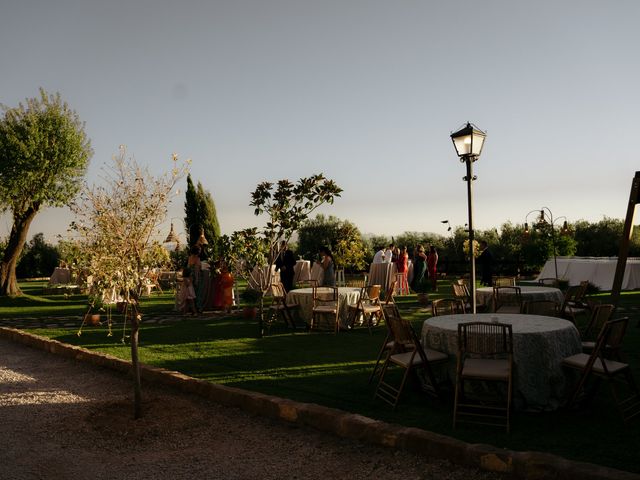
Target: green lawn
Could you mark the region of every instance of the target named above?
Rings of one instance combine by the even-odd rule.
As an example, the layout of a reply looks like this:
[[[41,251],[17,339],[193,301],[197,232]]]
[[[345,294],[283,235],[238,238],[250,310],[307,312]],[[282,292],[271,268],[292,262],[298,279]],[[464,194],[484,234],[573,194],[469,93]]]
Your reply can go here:
[[[607,388],[602,388],[591,407],[578,411],[559,411],[547,413],[530,413],[516,412],[513,418],[512,433],[508,435],[499,430],[472,426],[461,426],[454,431],[451,427],[451,402],[433,400],[414,390],[408,388],[395,413],[383,402],[372,400],[374,387],[367,382],[378,349],[384,337],[384,327],[380,327],[371,336],[365,328],[341,334],[290,332],[278,326],[265,338],[256,338],[256,322],[234,316],[210,320],[178,317],[176,322],[164,324],[142,324],[140,356],[143,363],[179,371],[198,378],[302,401],[317,403],[395,423],[423,428],[474,443],[486,443],[510,449],[544,451],[571,458],[640,473],[637,457],[640,447],[640,418],[626,426],[622,424]],[[37,285],[23,284],[29,295],[23,299],[0,300],[0,317],[11,316],[66,315],[79,316],[84,309],[83,296],[39,296]],[[105,327],[88,327],[79,338],[75,328],[39,329],[34,332],[68,343],[102,351],[123,358],[129,358],[129,351],[116,327],[114,337],[107,337]],[[640,382],[640,334],[638,309],[640,292],[623,294],[621,306],[631,319],[625,342],[627,359],[634,367],[634,375]],[[417,331],[428,314],[416,304],[414,296],[398,297],[401,313],[413,321]],[[169,294],[153,296],[142,304],[143,311],[149,313],[172,312],[173,300]],[[442,284],[439,292],[449,292],[449,285]],[[606,301],[607,295],[601,295],[601,300]]]

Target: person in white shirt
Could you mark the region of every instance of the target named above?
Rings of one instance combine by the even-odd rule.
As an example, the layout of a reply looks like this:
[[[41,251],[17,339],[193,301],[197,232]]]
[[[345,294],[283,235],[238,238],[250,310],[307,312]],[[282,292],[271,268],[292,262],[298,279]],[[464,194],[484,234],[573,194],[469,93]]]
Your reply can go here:
[[[386,250],[384,250],[383,263],[392,263],[394,244],[389,244],[391,245],[387,246]]]
[[[373,258],[373,262],[371,263],[377,264],[384,263],[385,255],[385,249],[383,248],[378,251],[375,254]]]

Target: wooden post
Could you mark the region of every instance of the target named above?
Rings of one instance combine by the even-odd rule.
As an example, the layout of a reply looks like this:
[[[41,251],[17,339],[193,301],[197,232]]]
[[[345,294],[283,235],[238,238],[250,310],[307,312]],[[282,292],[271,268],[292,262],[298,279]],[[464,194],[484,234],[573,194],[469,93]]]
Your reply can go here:
[[[640,202],[640,172],[636,172],[632,183],[626,218],[622,237],[620,241],[620,245],[617,264],[611,292],[611,302],[616,308],[618,303],[628,256],[630,241],[633,229],[633,222],[636,205]]]

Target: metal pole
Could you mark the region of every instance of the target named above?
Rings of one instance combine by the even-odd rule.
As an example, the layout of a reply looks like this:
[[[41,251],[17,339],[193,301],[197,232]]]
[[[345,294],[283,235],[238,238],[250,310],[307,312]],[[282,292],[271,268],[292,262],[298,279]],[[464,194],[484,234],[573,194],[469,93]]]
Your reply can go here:
[[[557,249],[555,235],[554,224],[554,220],[553,215],[551,211],[548,207],[545,207],[549,213],[551,229],[552,242],[554,258],[555,278],[558,279],[557,254]]]
[[[472,187],[473,178],[472,165],[474,158],[469,155],[464,158],[467,174],[465,178],[467,183],[468,203],[468,217],[469,239],[470,267],[470,275],[469,292],[471,297],[472,313],[476,314],[476,304],[475,285],[476,281],[475,260],[474,238],[473,219],[473,210]]]

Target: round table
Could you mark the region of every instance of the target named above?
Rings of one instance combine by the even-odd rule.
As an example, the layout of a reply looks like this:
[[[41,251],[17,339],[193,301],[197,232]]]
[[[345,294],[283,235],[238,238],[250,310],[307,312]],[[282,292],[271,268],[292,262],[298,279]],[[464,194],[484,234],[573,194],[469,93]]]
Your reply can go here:
[[[309,324],[312,317],[313,301],[313,288],[302,288],[292,290],[287,293],[287,304],[300,304],[300,317]],[[339,307],[339,323],[345,328],[348,324],[348,305],[356,305],[360,297],[361,288],[351,287],[338,287]]]
[[[561,290],[553,287],[537,286],[520,286],[522,301],[549,300],[558,302],[561,305],[563,301],[564,297]],[[481,287],[476,290],[477,305],[491,306],[493,299],[493,287]],[[501,292],[501,296],[509,297],[510,292]]]
[[[514,404],[517,409],[536,411],[557,409],[567,397],[565,375],[561,365],[563,359],[582,351],[580,336],[573,323],[559,318],[534,315],[490,313],[492,314],[461,314],[433,317],[424,322],[422,330],[422,341],[424,346],[447,353],[452,357],[449,363],[449,373],[454,380],[457,351],[457,324],[478,321],[490,322],[496,319],[500,322],[512,325],[514,364]]]

